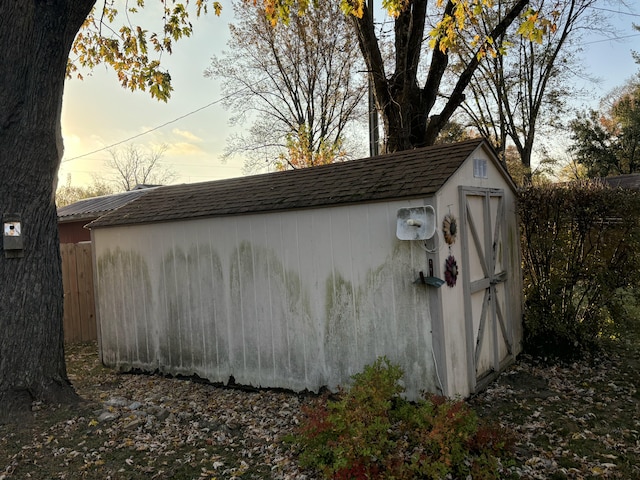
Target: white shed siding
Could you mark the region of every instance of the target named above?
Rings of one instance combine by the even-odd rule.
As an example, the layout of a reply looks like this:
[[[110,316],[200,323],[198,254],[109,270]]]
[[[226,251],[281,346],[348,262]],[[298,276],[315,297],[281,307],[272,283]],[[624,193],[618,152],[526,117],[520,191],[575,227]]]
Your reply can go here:
[[[447,379],[448,395],[461,394],[467,396],[468,392],[467,380],[467,358],[465,342],[461,341],[466,335],[464,321],[464,305],[460,275],[455,286],[451,288],[445,284],[438,290],[442,307],[443,323],[444,327],[443,338],[445,353],[445,370],[448,374]],[[456,258],[459,268],[461,261],[460,234],[458,231],[457,240],[450,246],[445,242],[442,233],[442,221],[445,215],[450,214],[454,215],[459,222],[457,190],[453,188],[440,190],[436,196],[439,243],[437,266],[437,277],[445,279],[445,260],[451,254]],[[461,169],[470,164],[466,163]]]
[[[420,271],[426,271],[426,252],[414,242],[402,242],[395,238],[396,213],[398,208],[425,204],[418,200],[373,203],[335,207],[94,229],[93,236],[99,294],[98,299],[102,354],[105,364],[120,368],[158,369],[171,374],[197,375],[215,382],[227,382],[231,376],[239,384],[316,390],[325,385],[333,389],[380,355],[386,355],[404,369],[408,397],[417,398],[421,390],[437,391],[429,300],[425,288],[412,284]]]
[[[101,352],[105,364],[123,369],[136,368],[203,377],[220,383],[232,379],[240,384],[316,390],[323,386],[334,389],[383,354],[404,368],[408,397],[417,398],[422,390],[465,396],[476,391],[520,351],[522,309],[519,240],[514,187],[483,140],[470,141],[320,167],[222,181],[163,187],[92,222]],[[395,232],[397,209],[426,204],[435,207],[437,237],[425,242],[396,240]],[[434,277],[444,278],[445,260],[451,253],[460,267],[456,286],[438,288],[414,280],[429,275],[432,260]],[[448,212],[458,217],[458,240],[450,247],[443,240],[442,221]],[[484,178],[474,178],[474,158],[485,158]]]

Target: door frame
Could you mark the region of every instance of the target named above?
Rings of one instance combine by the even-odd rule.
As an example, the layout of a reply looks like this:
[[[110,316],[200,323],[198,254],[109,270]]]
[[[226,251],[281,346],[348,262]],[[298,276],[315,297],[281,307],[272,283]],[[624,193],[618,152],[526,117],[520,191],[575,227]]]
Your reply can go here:
[[[511,316],[507,284],[510,280],[506,267],[507,263],[505,211],[505,195],[503,189],[459,186],[462,261],[461,272],[463,281],[464,313],[467,350],[467,362],[469,389],[472,393],[482,389],[514,358],[513,333],[509,320]],[[481,279],[472,280],[470,269],[471,241],[475,245],[474,250],[480,254],[478,259],[484,275]],[[484,291],[484,295],[478,328],[474,327],[474,313],[471,295]],[[483,348],[492,348],[490,370],[477,373],[478,364]],[[482,219],[473,218],[468,201],[468,197],[482,197]],[[499,291],[504,293],[504,312],[497,300]],[[484,345],[485,331],[490,328],[490,345]],[[497,210],[492,205],[492,200],[498,198]],[[506,354],[501,356],[501,343],[503,343]],[[501,271],[495,272],[497,264],[503,265]],[[483,223],[481,231],[476,225],[479,221]],[[497,255],[502,255],[498,263]],[[497,288],[503,283],[502,289]]]

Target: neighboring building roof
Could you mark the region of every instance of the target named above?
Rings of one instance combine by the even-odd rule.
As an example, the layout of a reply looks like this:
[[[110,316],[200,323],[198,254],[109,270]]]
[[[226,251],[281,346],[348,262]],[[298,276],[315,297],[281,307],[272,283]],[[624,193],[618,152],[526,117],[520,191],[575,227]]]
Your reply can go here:
[[[84,199],[69,205],[64,206],[57,209],[58,222],[61,223],[84,220],[93,220],[106,213],[116,209],[130,202],[151,191],[155,187],[137,186],[134,190]]]
[[[104,215],[90,224],[90,228],[96,227],[169,221],[179,219],[186,219],[336,205],[404,198],[430,196],[437,192],[470,155],[483,144],[490,148],[483,139],[475,139],[459,143],[433,146],[374,157],[302,169],[285,171],[209,182],[160,187],[111,213]]]
[[[609,177],[604,178],[602,179],[605,183],[614,188],[620,188],[633,189],[640,190],[640,174],[636,173],[631,174],[627,174]]]

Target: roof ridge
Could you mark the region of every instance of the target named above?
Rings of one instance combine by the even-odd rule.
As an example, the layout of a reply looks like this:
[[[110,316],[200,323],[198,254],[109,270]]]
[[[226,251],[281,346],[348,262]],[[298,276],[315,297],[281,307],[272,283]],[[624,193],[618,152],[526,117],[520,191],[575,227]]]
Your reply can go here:
[[[242,214],[378,201],[411,197],[415,198],[432,196],[479,146],[487,143],[482,139],[472,139],[454,144],[444,144],[381,155],[374,157],[308,168],[204,182],[160,187],[93,221],[91,227],[111,225],[154,222],[236,214]]]

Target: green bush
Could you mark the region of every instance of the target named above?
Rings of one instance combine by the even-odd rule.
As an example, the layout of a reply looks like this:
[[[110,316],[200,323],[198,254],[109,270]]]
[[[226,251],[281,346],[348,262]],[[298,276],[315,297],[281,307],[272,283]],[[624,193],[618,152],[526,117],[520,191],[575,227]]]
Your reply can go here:
[[[304,410],[305,416],[293,441],[298,446],[300,464],[321,473],[325,478],[340,479],[466,479],[470,474],[474,479],[489,480],[499,478],[499,463],[497,455],[504,455],[508,452],[509,436],[499,428],[482,424],[472,410],[462,400],[452,401],[439,396],[427,395],[423,401],[412,403],[401,398],[401,369],[382,357],[353,377],[352,386],[339,394],[337,399],[319,398]]]
[[[640,192],[609,188],[600,183],[591,181],[557,185],[534,186],[522,191],[519,200],[519,213],[521,221],[525,304],[524,321],[524,350],[537,356],[563,358],[579,356],[595,349],[602,334],[616,326],[612,318],[621,311],[621,292],[638,284],[638,275],[640,264]]]

